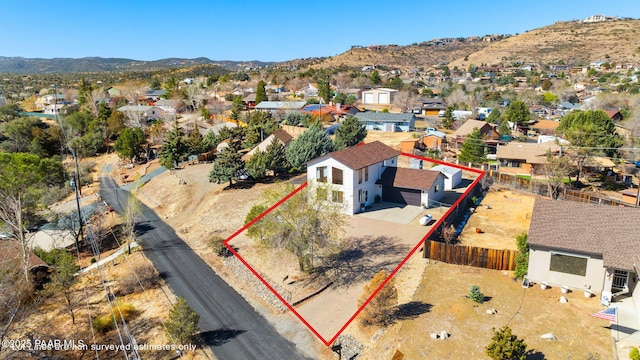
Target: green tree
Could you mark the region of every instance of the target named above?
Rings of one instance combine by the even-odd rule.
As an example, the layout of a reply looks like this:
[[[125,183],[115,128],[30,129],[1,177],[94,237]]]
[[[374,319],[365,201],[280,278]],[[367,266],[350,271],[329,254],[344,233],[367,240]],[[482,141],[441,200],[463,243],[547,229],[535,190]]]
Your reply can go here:
[[[307,161],[326,154],[333,150],[333,144],[330,137],[319,123],[314,123],[304,132],[289,145],[286,149],[286,158],[294,169],[300,169]]]
[[[193,338],[199,331],[198,324],[200,317],[188,304],[184,298],[179,297],[169,312],[169,318],[165,323],[165,327],[166,331],[173,340],[183,344],[195,339]]]
[[[455,120],[453,116],[453,112],[456,108],[452,105],[448,105],[446,109],[443,117],[442,120],[443,127],[447,129],[451,129]]]
[[[314,270],[314,259],[318,253],[328,254],[334,252],[347,217],[341,211],[341,203],[319,200],[306,187],[267,214],[259,221],[253,224],[256,228],[247,233],[256,240],[269,247],[289,250],[298,258],[300,271],[308,271]],[[276,189],[265,192],[262,204],[273,204],[294,191],[293,184],[288,183]],[[257,209],[251,212],[251,216],[246,216],[255,218]]]
[[[22,110],[18,104],[14,103],[10,103],[3,106],[0,106],[0,122],[7,122],[16,119],[20,117],[20,113]]]
[[[255,101],[256,105],[263,101],[269,100],[268,99],[268,98],[265,87],[265,82],[262,80],[260,80],[257,85],[256,92],[256,96]]]
[[[271,229],[269,229],[261,219],[256,221],[256,223],[248,228],[247,229],[247,236],[260,242],[265,241],[266,235],[271,233]],[[267,210],[269,206],[262,204],[257,204],[252,207],[247,215],[246,214],[244,225],[248,224]],[[262,222],[259,224],[257,223]]]
[[[523,101],[518,100],[511,102],[505,114],[505,119],[516,124],[521,125],[526,125],[528,121],[532,119],[532,115],[527,105]]]
[[[519,251],[516,257],[516,266],[514,271],[514,275],[516,279],[521,279],[527,274],[528,270],[529,256],[528,235],[527,233],[522,233],[516,237],[516,243]]]
[[[354,146],[362,142],[367,135],[367,131],[365,125],[360,122],[355,116],[349,114],[335,131],[334,146],[334,150],[344,149],[345,148]]]
[[[512,334],[512,331],[510,327],[505,325],[498,330],[492,328],[493,333],[492,340],[486,347],[486,353],[492,360],[526,360],[527,346],[523,339],[519,339],[516,335]]]
[[[113,111],[106,121],[106,128],[107,132],[106,137],[108,139],[112,139],[118,135],[122,130],[126,128],[126,116],[123,112],[119,111]]]
[[[387,325],[391,323],[393,319],[393,310],[397,305],[398,299],[397,290],[395,284],[395,278],[391,278],[362,311],[360,315],[360,322],[364,325]],[[383,283],[389,277],[383,269],[376,273],[369,284],[365,285],[364,291],[358,300],[358,307],[362,306]]]
[[[576,177],[576,183],[580,179],[583,169],[589,158],[595,155],[604,155],[610,157],[614,157],[618,155],[618,148],[624,143],[621,137],[616,133],[615,124],[603,110],[591,110],[579,111],[573,111],[563,117],[557,129],[559,133],[564,134],[564,138],[570,142],[573,148],[569,150],[575,158],[578,169]]]
[[[46,126],[38,118],[27,117],[29,118],[18,118],[2,124],[0,126],[0,140],[3,140],[0,144],[3,151],[10,152],[29,152],[31,144],[34,139],[34,130],[38,128],[45,128]]]
[[[286,158],[286,149],[284,145],[279,141],[274,140],[269,144],[265,150],[266,160],[266,169],[273,172],[273,176],[277,176],[282,174],[286,172],[290,167],[288,162]]]
[[[236,95],[233,99],[231,109],[231,113],[230,118],[236,121],[240,119],[240,115],[243,110],[244,110],[244,106],[242,102],[242,97]]]
[[[206,152],[205,148],[204,137],[200,132],[198,124],[196,120],[194,123],[194,127],[187,135],[185,140],[185,144],[188,154],[195,155]]]
[[[544,103],[549,105],[553,105],[557,102],[559,98],[554,94],[550,92],[545,92],[543,95],[543,101]]]
[[[462,145],[460,153],[457,158],[464,163],[471,163],[475,165],[481,164],[486,160],[484,143],[482,134],[479,128],[474,128],[472,132],[468,134]]]
[[[26,230],[39,221],[38,213],[40,194],[51,186],[59,186],[64,182],[62,166],[59,159],[41,159],[36,155],[25,153],[0,153],[0,227],[10,234],[9,239],[17,243],[21,251],[21,269],[25,279],[29,280],[29,262],[31,243],[34,235]]]
[[[473,285],[470,289],[468,296],[472,301],[482,304],[484,301],[484,295],[480,290],[480,289],[477,285]]]
[[[47,283],[43,290],[50,295],[58,296],[62,296],[64,307],[70,316],[73,324],[75,324],[75,309],[80,303],[80,297],[76,296],[76,290],[71,287],[76,281],[75,273],[79,270],[79,266],[76,265],[75,258],[72,254],[65,249],[54,249],[48,253],[50,260],[46,262],[51,266],[52,271],[50,277],[51,282]]]
[[[509,126],[509,122],[506,120],[504,120],[500,125],[498,128],[498,133],[501,135],[510,135],[511,133],[511,129]]]
[[[498,108],[493,108],[491,112],[489,114],[486,120],[488,122],[494,124],[498,124],[503,122],[499,120],[502,118],[501,117],[501,113]]]
[[[232,185],[232,181],[238,179],[240,175],[240,171],[244,169],[245,165],[243,159],[242,161],[241,156],[232,146],[228,146],[217,156],[213,164],[213,167],[209,175],[210,182],[223,183],[228,181],[230,186]]]
[[[267,157],[266,152],[263,152],[258,149],[251,157],[246,164],[246,169],[248,173],[251,177],[257,181],[263,180],[267,174],[267,164],[268,160]]]
[[[114,149],[118,154],[120,158],[127,159],[131,161],[143,152],[143,146],[146,142],[146,138],[142,130],[138,126],[135,129],[127,128],[121,131],[114,144]]]
[[[168,132],[167,137],[159,153],[160,164],[168,169],[171,169],[179,165],[180,162],[187,158],[187,148],[182,137],[182,135],[179,129],[175,129]]]
[[[319,97],[323,99],[325,104],[327,104],[332,100],[333,96],[333,94],[330,85],[330,78],[327,76],[318,81],[318,93]]]
[[[382,80],[378,71],[379,70],[373,70],[373,71],[370,76],[370,80],[373,85],[380,85],[382,82]]]

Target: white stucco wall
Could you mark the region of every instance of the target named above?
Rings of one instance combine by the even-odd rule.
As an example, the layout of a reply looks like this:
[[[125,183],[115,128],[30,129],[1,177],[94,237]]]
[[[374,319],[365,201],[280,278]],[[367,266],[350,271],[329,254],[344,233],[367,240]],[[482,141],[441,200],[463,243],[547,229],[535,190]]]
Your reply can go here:
[[[421,204],[425,204],[429,207],[431,207],[430,201],[437,201],[441,200],[444,195],[445,191],[445,177],[440,173],[431,189],[427,192],[428,191],[422,191],[421,198]],[[437,186],[438,191],[435,190]]]
[[[576,290],[581,290],[590,285],[590,290],[595,293],[600,293],[603,289],[605,277],[605,270],[602,259],[590,257],[587,262],[586,275],[582,276],[552,271],[550,270],[551,252],[547,250],[531,248],[530,253],[528,271],[528,278],[533,282],[538,283],[545,282],[553,287],[567,286],[571,289]],[[566,252],[562,252],[563,254],[580,256],[581,257],[586,257],[586,255],[578,254],[573,254]]]

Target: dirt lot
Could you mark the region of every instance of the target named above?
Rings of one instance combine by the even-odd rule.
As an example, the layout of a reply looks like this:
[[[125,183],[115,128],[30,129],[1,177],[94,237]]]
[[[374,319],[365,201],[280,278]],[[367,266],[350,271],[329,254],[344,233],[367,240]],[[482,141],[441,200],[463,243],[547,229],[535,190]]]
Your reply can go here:
[[[400,304],[406,304],[404,315],[396,324],[385,329],[363,328],[354,322],[342,333],[356,340],[364,349],[358,358],[371,359],[390,358],[398,348],[410,359],[425,358],[482,358],[484,349],[490,338],[490,327],[510,324],[517,335],[525,338],[528,344],[544,354],[547,359],[566,358],[569,352],[576,358],[610,359],[612,355],[610,334],[600,319],[589,318],[587,314],[601,309],[596,299],[584,299],[581,294],[568,294],[569,304],[558,304],[559,289],[542,290],[538,287],[525,290],[512,280],[510,273],[441,264],[429,264],[418,255],[414,255],[396,275],[396,280],[399,285]],[[208,184],[207,175],[211,164],[186,167],[182,170],[162,174],[145,185],[139,192],[140,198],[159,213],[219,273],[227,280],[285,334],[300,346],[315,351],[318,359],[332,359],[336,357],[301,324],[299,320],[289,314],[277,314],[252,296],[253,289],[237,281],[207,247],[206,240],[213,235],[228,236],[243,225],[245,215],[269,185],[259,184],[249,189],[223,190],[223,185]],[[507,191],[492,192],[482,201],[492,209],[478,208],[477,216],[470,218],[468,228],[481,227],[484,234],[470,234],[469,240],[476,245],[513,248],[515,236],[527,230],[533,200]],[[477,284],[490,300],[476,307],[465,296],[472,284]],[[288,254],[271,254],[270,263],[297,262]],[[329,299],[356,297],[362,292],[354,287],[349,293],[335,292]],[[431,340],[428,334],[445,330],[453,335],[449,340]],[[538,336],[551,331],[559,338],[554,342],[543,340]],[[295,275],[288,270],[273,276],[279,284],[285,275]],[[325,312],[310,311],[309,316],[328,317]],[[495,315],[484,314],[487,308],[494,308],[499,312]],[[351,306],[344,306],[348,313],[353,313]],[[394,134],[412,138],[412,134]],[[180,185],[179,175],[187,184]],[[461,235],[466,242],[467,233]]]

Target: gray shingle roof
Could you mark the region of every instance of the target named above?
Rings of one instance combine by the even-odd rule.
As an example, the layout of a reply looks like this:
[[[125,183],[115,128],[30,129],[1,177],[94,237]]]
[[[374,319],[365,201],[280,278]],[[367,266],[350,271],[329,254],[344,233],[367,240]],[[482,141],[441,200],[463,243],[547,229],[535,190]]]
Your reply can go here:
[[[604,266],[626,270],[634,270],[634,265],[640,256],[640,209],[583,203],[568,201],[557,201],[545,199],[536,199],[533,210],[528,236],[528,242],[530,246],[589,254],[602,255]]]
[[[405,168],[387,167],[383,172],[379,181],[375,182],[385,186],[392,186],[398,188],[421,190],[427,191],[431,189],[438,177],[443,175],[438,171]]]
[[[361,121],[367,121],[390,122],[410,122],[414,117],[414,115],[409,113],[393,113],[371,112],[364,112],[360,113],[353,115]]]

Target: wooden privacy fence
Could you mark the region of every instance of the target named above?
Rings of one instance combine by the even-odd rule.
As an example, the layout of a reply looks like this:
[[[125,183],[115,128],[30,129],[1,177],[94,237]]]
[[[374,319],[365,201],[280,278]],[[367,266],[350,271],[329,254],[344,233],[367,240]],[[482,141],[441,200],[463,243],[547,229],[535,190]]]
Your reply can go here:
[[[457,265],[464,265],[499,270],[515,270],[517,250],[493,249],[459,245],[452,245],[441,242],[427,240],[424,249],[424,257],[434,260]]]

